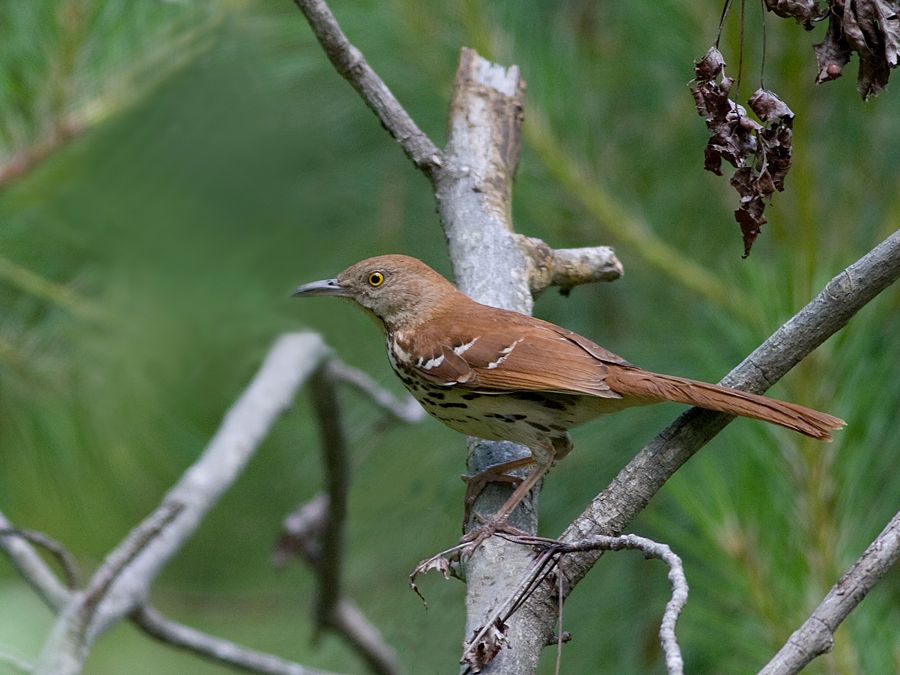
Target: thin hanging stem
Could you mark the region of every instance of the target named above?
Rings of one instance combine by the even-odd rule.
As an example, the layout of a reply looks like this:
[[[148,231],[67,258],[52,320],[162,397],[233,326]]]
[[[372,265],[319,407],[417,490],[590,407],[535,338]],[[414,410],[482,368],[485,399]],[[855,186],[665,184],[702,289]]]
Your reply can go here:
[[[722,35],[724,23],[733,0],[725,0],[719,22],[715,44],[716,49],[720,48],[719,47],[720,41]]]
[[[762,52],[760,70],[760,89],[766,89],[764,81],[765,73],[767,50],[767,34],[766,9],[765,0],[760,0],[762,27]]]
[[[743,65],[744,55],[744,42],[745,36],[744,34],[745,20],[746,0],[741,0],[740,7],[740,22],[739,43],[739,58],[736,82],[739,89],[740,89],[742,82]]]

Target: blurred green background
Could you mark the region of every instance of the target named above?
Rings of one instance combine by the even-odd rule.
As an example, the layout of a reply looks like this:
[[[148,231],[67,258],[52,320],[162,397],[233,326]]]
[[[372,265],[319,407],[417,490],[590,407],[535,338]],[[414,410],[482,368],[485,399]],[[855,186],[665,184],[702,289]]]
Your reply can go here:
[[[376,331],[360,312],[327,300],[296,303],[287,294],[299,282],[327,277],[366,255],[404,251],[450,273],[429,186],[329,64],[291,1],[0,0],[0,509],[19,526],[41,530],[62,541],[90,571],[194,460],[281,331],[319,330],[343,358],[400,394]],[[347,33],[436,143],[445,142],[445,114],[459,47],[466,44],[503,63],[518,63],[527,82],[526,135],[514,198],[516,229],[560,247],[611,244],[626,267],[622,281],[542,296],[535,313],[576,330],[646,368],[716,381],[842,269],[892,232],[900,215],[900,82],[864,105],[854,92],[855,63],[842,80],[816,88],[811,43],[822,38],[769,15],[766,81],[796,112],[796,162],[749,260],[743,260],[728,180],[701,171],[706,133],[687,88],[693,65],[714,39],[722,2],[482,1],[335,0],[333,8]],[[756,672],[900,506],[900,377],[900,293],[890,288],[773,390],[773,394],[838,414],[849,426],[827,445],[751,421],[736,421],[678,473],[629,530],[665,541],[684,558],[692,595],[678,627],[688,672]],[[355,453],[347,539],[346,590],[398,650],[407,673],[453,673],[462,637],[462,584],[424,579],[429,610],[406,588],[412,565],[458,538],[465,458],[462,439],[436,422],[386,428],[366,400],[345,392],[346,425]],[[306,393],[276,427],[248,469],[153,587],[152,601],[174,619],[314,667],[359,672],[365,668],[336,637],[311,642],[312,573],[300,565],[274,571],[269,558],[283,516],[323,484],[317,434]],[[662,672],[656,632],[669,590],[663,565],[622,552],[604,557],[567,604],[563,672]],[[550,475],[542,495],[542,534],[555,535],[680,408],[675,405],[633,410],[576,431],[576,450]],[[834,652],[809,668],[812,673],[886,673],[900,670],[900,576],[894,570],[839,630]],[[126,622],[101,638],[86,665],[88,674],[219,673],[225,669],[155,643]],[[0,557],[0,650],[36,655],[53,617]],[[762,37],[759,8],[748,3],[741,99],[758,87]],[[735,16],[727,24],[722,47],[735,75],[740,28]],[[554,655],[547,650],[541,672],[552,672]]]

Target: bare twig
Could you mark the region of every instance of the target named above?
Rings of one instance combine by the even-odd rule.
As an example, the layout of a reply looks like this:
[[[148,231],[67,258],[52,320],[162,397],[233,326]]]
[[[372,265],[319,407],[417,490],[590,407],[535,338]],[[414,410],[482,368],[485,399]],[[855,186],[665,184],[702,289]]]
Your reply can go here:
[[[553,249],[540,239],[519,235],[519,244],[526,250],[532,264],[530,283],[532,292],[536,295],[551,285],[558,286],[563,294],[567,294],[574,286],[599,281],[613,281],[621,278],[624,272],[622,265],[611,248],[604,246],[567,249]]]
[[[408,157],[425,175],[434,180],[434,174],[443,164],[442,153],[423,131],[421,131],[387,86],[369,65],[364,56],[346,37],[328,6],[323,0],[294,0],[296,4],[306,18],[320,44],[337,71],[346,79],[378,117],[385,128],[401,146]]]
[[[491,640],[495,627],[503,627],[554,570],[560,568],[563,557],[569,554],[590,551],[640,550],[648,557],[657,558],[664,561],[669,567],[668,577],[672,586],[672,595],[665,609],[659,632],[668,674],[679,674],[683,672],[683,661],[675,633],[675,625],[688,597],[688,587],[681,559],[667,545],[632,534],[616,536],[606,536],[600,535],[569,543],[539,537],[508,535],[502,535],[512,543],[538,548],[541,552],[514,590],[487,618],[486,622],[466,645],[460,662],[479,667],[473,671],[478,672],[486,664],[478,655],[494,651],[483,643],[487,640]],[[557,571],[558,592],[562,601],[564,575]],[[556,629],[560,645],[563,634],[561,622]],[[544,591],[551,592],[552,588],[544,586]]]
[[[408,395],[402,398],[398,398],[383,388],[366,373],[350,366],[334,358],[327,366],[331,375],[338,380],[351,386],[367,396],[376,404],[398,420],[407,423],[415,423],[421,421],[426,417],[426,413],[414,397]]]
[[[333,379],[320,369],[311,380],[311,390],[320,436],[328,497],[325,524],[319,540],[321,545],[321,558],[316,567],[319,578],[317,617],[319,625],[330,625],[335,608],[341,593],[341,580],[344,528],[349,480],[348,453]]]
[[[816,657],[831,650],[834,642],[834,633],[840,624],[894,564],[900,557],[900,512],[898,512],[862,555],[832,588],[819,605],[799,629],[792,634],[785,644],[766,666],[760,671],[760,675],[785,675],[797,673]]]
[[[65,606],[69,600],[71,594],[49,567],[28,542],[18,537],[0,537],[0,549],[6,552],[15,567],[23,578],[38,594],[51,609],[58,610]],[[0,511],[0,528],[15,530],[12,524]]]
[[[560,550],[565,553],[596,551],[641,550],[646,556],[663,560],[669,567],[668,577],[672,587],[672,595],[666,606],[661,623],[659,634],[665,657],[667,672],[671,674],[679,674],[683,672],[683,661],[675,633],[675,626],[678,618],[687,601],[688,595],[688,587],[681,559],[665,544],[632,534],[628,534],[615,537],[599,535],[574,543],[563,546]]]
[[[109,585],[102,585],[90,622],[84,631],[78,629],[79,620],[78,601],[71,602],[60,616],[42,652],[36,672],[63,675],[79,671],[92,643],[107,627],[145,604],[150,585],[162,568],[197,528],[205,515],[239,474],[280,413],[290,404],[300,386],[331,353],[319,336],[309,333],[283,335],[278,339],[253,381],[226,415],[221,426],[201,456],[166,495],[158,509],[133,531],[140,532],[145,524],[155,522],[160,513],[168,513],[173,505],[184,505],[175,515],[120,572]],[[107,561],[116,558],[130,546],[127,540],[108,556]],[[95,588],[93,580],[88,588]]]
[[[145,606],[132,613],[131,618],[134,623],[150,636],[171,646],[186,650],[215,662],[222,663],[250,672],[271,675],[328,675],[325,671],[308,668],[273,655],[260,652],[240,646],[230,641],[208,635],[202,632],[169,619],[152,607]]]
[[[383,675],[397,675],[400,671],[399,660],[396,651],[389,645],[381,634],[352,601],[345,597],[339,597],[329,622],[331,627],[338,635],[343,636],[366,662],[373,672]]]
[[[0,541],[7,537],[18,537],[49,552],[57,561],[63,571],[66,585],[70,591],[78,586],[79,573],[77,563],[72,555],[62,544],[43,533],[36,531],[0,526]]]
[[[291,553],[299,554],[316,572],[318,579],[317,621],[319,628],[328,628],[345,639],[377,674],[392,675],[400,671],[397,654],[353,602],[342,595],[341,586],[344,523],[349,482],[349,458],[335,386],[337,382],[350,381],[398,417],[416,420],[421,416],[398,407],[396,400],[360,372],[346,366],[335,360],[319,370],[312,379],[312,393],[320,432],[326,476],[327,494],[321,493],[291,513],[284,521],[283,531],[274,555],[275,563],[284,565]]]
[[[300,556],[313,567],[318,566],[320,558],[320,539],[326,526],[328,515],[328,496],[324,493],[319,493],[308,501],[302,504],[284,518],[282,525],[282,531],[273,553],[273,564],[279,567],[287,565],[292,555],[296,554]]]
[[[316,335],[307,334],[285,336],[276,343],[256,378],[228,415],[207,450],[155,510],[107,558],[83,593],[69,593],[25,540],[47,545],[49,538],[15,529],[0,513],[0,531],[17,536],[0,536],[0,547],[8,553],[26,580],[31,583],[51,607],[63,611],[34,671],[40,673],[78,673],[94,637],[133,601],[129,614],[133,622],[153,637],[204,657],[253,672],[298,675],[321,672],[217,638],[167,619],[145,603],[146,589],[167,559],[196,527],[206,510],[229,484],[252,453],[278,412],[290,402],[299,385],[318,368],[316,398],[323,428],[332,499],[321,496],[299,515],[304,525],[291,521],[294,531],[305,529],[316,537],[330,525],[339,532],[340,520],[326,518],[329,501],[346,498],[346,451],[342,435],[332,427],[337,415],[333,378],[343,381],[326,360],[331,353]],[[333,597],[326,595],[328,625],[349,640],[377,672],[397,673],[397,656],[353,603],[339,596],[338,577],[326,571],[323,590],[333,589]],[[316,561],[317,570],[336,570],[340,565],[339,534],[325,537],[338,542],[338,549],[319,561],[319,543],[303,552]],[[341,371],[367,392],[375,392],[380,406],[395,408],[388,395],[351,368]],[[125,573],[134,577],[124,589],[129,595],[115,598],[116,589]],[[154,545],[158,553],[141,567],[139,558]],[[187,523],[176,523],[189,508],[195,512]],[[102,624],[96,613],[108,612]],[[407,417],[419,417],[403,410]],[[112,597],[116,604],[106,607]]]
[[[14,651],[10,651],[8,647],[0,646],[0,664],[5,664],[18,671],[25,673],[31,673],[36,665],[28,657]]]
[[[149,606],[144,606],[132,613],[131,618],[136,625],[154,638],[211,660],[224,662],[251,672],[280,675],[326,675],[321,672],[282,659],[276,656],[262,653],[210,635],[163,617],[158,611]],[[35,588],[52,610],[62,609],[74,595],[60,584],[53,573],[24,539],[11,537],[0,537],[0,548],[4,549],[16,565],[24,579]],[[36,665],[26,658],[13,654],[0,652],[0,661],[6,661],[27,672],[32,672]],[[0,512],[0,522],[8,529],[12,529],[4,516]]]
[[[320,585],[324,584],[322,570],[325,563],[321,539],[327,527],[329,498],[326,494],[320,493],[298,508],[285,518],[283,528],[274,556],[276,564],[285,565],[290,554],[295,553],[316,571]],[[393,674],[399,672],[398,658],[395,651],[389,646],[379,632],[365,617],[352,601],[337,594],[324,617],[319,615],[325,625],[346,640],[376,673]],[[324,609],[320,600],[320,613]]]
[[[852,316],[900,276],[900,231],[897,231],[830,281],[820,293],[721,381],[725,385],[762,393],[829,337],[845,325]],[[618,534],[643,510],[655,494],[680,466],[731,421],[732,416],[692,408],[666,428],[627,465],[610,484],[566,530],[560,538],[563,542],[574,543],[598,534]],[[566,596],[598,560],[599,551],[568,555],[561,564],[567,584]],[[542,603],[553,603],[553,598],[540,588],[529,602],[538,611]]]

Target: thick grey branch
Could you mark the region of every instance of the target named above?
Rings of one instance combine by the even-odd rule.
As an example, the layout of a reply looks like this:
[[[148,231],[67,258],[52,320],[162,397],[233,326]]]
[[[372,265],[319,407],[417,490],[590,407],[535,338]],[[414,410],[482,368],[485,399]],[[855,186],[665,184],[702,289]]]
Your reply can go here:
[[[814,299],[781,327],[721,381],[724,385],[762,393],[823,342],[846,324],[854,314],[900,277],[900,231],[896,231],[863,257],[832,279]],[[563,533],[561,540],[573,543],[598,534],[618,534],[636,516],[677,469],[734,418],[724,414],[692,408],[679,417],[622,469],[613,481]],[[567,556],[563,564],[568,594],[590,569],[599,556],[598,551]],[[550,592],[540,591],[530,601],[534,612],[548,614],[556,604]]]
[[[359,94],[367,105],[378,117],[385,128],[400,144],[411,161],[432,180],[443,163],[441,152],[422,130],[421,131],[390,90],[370,66],[359,49],[350,43],[327,4],[322,0],[294,0],[296,4],[306,18],[321,46],[339,74],[347,80]]]
[[[446,166],[437,176],[435,193],[457,282],[463,292],[482,303],[530,314],[533,304],[529,281],[531,262],[514,234],[511,216],[512,183],[519,158],[524,86],[517,67],[503,68],[484,59],[471,49],[462,49],[450,105],[449,138],[445,154]],[[483,542],[466,565],[467,593],[467,618],[465,636],[471,636],[483,625],[500,598],[507,597],[532,564],[529,551],[496,537]],[[512,617],[506,636],[512,649],[503,649],[484,671],[494,673],[527,673],[535,670],[541,647],[533,638],[544,631],[533,626],[534,615],[518,612]],[[491,465],[528,455],[529,449],[510,443],[469,440],[469,470],[475,473]],[[509,486],[490,483],[478,498],[472,510],[490,517],[510,494]],[[536,489],[511,516],[514,527],[533,533],[537,528]]]
[[[797,631],[793,633],[785,644],[767,665],[760,671],[760,675],[786,675],[797,673],[816,657],[832,650],[835,631],[840,624],[897,561],[900,556],[900,512],[898,512],[862,555],[832,588],[812,614]]]
[[[131,616],[132,621],[150,636],[170,646],[186,650],[215,662],[223,663],[248,672],[270,675],[329,675],[327,672],[309,668],[273,655],[246,648],[224,639],[214,637],[164,617],[160,612],[151,607],[142,607],[134,612]]]

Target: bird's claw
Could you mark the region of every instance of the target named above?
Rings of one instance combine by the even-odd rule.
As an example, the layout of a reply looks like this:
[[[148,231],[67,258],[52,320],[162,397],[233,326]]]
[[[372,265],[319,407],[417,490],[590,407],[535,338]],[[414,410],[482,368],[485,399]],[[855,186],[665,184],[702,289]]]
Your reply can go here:
[[[509,483],[515,488],[524,480],[520,477],[508,474],[488,470],[471,475],[464,475],[460,477],[466,484],[466,491],[464,499],[463,531],[469,521],[472,513],[472,508],[476,499],[483,491],[487,484],[491,482],[504,483]]]
[[[462,557],[469,558],[482,543],[494,535],[500,533],[518,537],[529,535],[525,532],[508,524],[506,516],[490,519],[475,511],[474,519],[479,523],[460,539]]]

